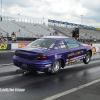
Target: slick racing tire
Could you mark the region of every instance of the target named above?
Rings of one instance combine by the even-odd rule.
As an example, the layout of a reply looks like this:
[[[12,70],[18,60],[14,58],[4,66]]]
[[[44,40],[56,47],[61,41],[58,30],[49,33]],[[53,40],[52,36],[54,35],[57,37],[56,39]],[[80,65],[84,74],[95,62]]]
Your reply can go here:
[[[83,63],[88,64],[90,62],[91,58],[91,53],[89,52],[87,52],[85,59],[84,58]]]

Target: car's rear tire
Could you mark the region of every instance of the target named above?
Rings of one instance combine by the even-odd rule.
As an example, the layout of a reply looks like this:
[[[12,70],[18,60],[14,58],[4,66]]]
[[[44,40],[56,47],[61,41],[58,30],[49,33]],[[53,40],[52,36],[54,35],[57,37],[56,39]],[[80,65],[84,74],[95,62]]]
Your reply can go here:
[[[60,70],[61,66],[61,64],[60,60],[56,60],[53,64],[51,73],[53,74],[57,74]]]
[[[56,60],[53,64],[51,71],[52,72],[44,72],[47,74],[56,74],[60,71],[61,65],[61,61],[60,60]]]
[[[83,63],[88,64],[90,62],[91,58],[91,53],[89,52],[87,52],[85,59],[84,58]]]

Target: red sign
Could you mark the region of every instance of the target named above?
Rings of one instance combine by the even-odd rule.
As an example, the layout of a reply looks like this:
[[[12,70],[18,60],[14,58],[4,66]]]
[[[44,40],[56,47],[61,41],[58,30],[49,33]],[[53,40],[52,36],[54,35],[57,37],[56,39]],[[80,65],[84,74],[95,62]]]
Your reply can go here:
[[[18,46],[18,48],[21,48],[26,46],[30,43],[19,43]]]

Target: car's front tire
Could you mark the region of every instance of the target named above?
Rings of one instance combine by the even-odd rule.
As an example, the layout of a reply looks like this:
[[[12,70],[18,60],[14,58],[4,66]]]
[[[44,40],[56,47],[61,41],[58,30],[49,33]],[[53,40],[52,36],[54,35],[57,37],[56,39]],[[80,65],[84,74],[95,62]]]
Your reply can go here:
[[[83,63],[88,64],[90,62],[91,58],[91,53],[89,52],[87,52],[85,59],[84,58]]]

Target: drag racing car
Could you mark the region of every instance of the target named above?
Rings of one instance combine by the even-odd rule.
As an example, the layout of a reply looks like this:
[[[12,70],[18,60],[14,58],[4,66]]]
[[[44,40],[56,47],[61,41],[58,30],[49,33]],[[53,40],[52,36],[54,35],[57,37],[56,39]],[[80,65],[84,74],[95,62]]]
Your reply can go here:
[[[59,72],[61,67],[62,68],[63,68],[67,66],[71,65],[80,61],[83,60],[83,63],[88,64],[90,62],[92,55],[92,51],[91,46],[86,46],[81,44],[77,41],[73,39],[68,37],[58,36],[46,36],[48,37],[43,37],[34,41],[27,46],[22,48],[20,48],[15,51],[15,55],[13,57],[13,61],[14,65],[24,70],[31,72],[41,71],[47,73],[55,74]]]

